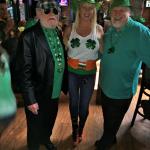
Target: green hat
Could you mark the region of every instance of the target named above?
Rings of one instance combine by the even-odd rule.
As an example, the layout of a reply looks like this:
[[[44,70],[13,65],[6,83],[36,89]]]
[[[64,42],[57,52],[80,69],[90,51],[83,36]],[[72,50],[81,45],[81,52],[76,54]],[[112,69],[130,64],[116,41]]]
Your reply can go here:
[[[75,13],[77,9],[79,5],[79,4],[84,3],[96,4],[95,5],[97,9],[99,6],[99,4],[94,0],[72,0],[71,3],[72,8]]]
[[[81,4],[83,2],[84,3],[85,2],[93,4],[97,3],[94,1],[96,0],[80,0]]]
[[[36,5],[36,8],[40,8],[44,9],[55,8],[59,7],[57,0],[39,0]]]
[[[111,4],[111,9],[114,9],[112,8],[122,6],[125,7],[130,7],[131,6],[130,1],[130,0],[113,0]]]

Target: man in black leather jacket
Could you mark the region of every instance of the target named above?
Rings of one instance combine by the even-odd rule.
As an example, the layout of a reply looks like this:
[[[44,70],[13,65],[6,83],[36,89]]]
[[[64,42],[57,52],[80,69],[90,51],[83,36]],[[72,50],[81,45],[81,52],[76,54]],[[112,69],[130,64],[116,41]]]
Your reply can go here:
[[[21,35],[19,41],[17,59],[17,63],[20,67],[19,75],[20,81],[21,89],[23,96],[25,106],[25,110],[27,121],[27,145],[29,150],[38,150],[41,144],[45,146],[49,150],[55,150],[56,148],[50,140],[50,138],[57,114],[58,108],[58,101],[62,88],[65,93],[67,89],[65,86],[67,85],[64,76],[64,73],[66,78],[65,67],[65,58],[63,45],[61,35],[56,27],[58,22],[58,16],[59,12],[58,6],[54,0],[40,0],[37,4],[36,8],[36,12],[39,20],[36,24],[29,28],[24,31]],[[65,82],[65,84],[62,83]]]

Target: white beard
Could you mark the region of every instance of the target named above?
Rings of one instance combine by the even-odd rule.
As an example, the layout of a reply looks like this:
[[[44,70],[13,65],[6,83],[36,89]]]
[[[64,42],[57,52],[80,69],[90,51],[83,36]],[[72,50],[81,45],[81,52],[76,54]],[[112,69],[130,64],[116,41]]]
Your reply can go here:
[[[49,28],[56,28],[58,25],[58,21],[56,20],[47,20],[49,21],[41,22],[41,23],[44,27]]]
[[[121,28],[124,24],[124,23],[117,21],[113,22],[112,21],[112,26],[116,28]]]
[[[113,17],[111,20],[112,26],[118,29],[119,29],[125,25],[128,19],[125,17]]]

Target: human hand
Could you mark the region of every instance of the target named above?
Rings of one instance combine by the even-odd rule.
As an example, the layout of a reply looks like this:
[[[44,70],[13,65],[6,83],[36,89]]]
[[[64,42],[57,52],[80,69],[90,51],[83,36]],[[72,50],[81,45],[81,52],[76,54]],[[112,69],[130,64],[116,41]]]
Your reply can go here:
[[[27,107],[33,114],[38,115],[39,106],[38,103],[33,103],[35,104],[30,105]]]

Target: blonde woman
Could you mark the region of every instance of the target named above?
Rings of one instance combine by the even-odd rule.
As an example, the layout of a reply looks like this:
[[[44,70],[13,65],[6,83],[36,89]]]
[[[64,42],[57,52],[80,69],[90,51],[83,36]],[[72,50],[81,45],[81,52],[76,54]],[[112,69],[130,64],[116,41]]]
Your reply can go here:
[[[68,78],[69,82],[69,90],[70,102],[69,106],[70,110],[72,125],[72,133],[73,143],[75,147],[80,141],[81,143],[82,137],[83,129],[88,116],[89,103],[93,92],[94,88],[96,69],[96,62],[98,58],[98,54],[102,48],[102,44],[103,30],[101,26],[96,24],[96,17],[97,19],[96,13],[95,0],[81,0],[78,5],[78,7],[76,13],[76,17],[75,21],[71,26],[67,27],[64,33],[64,42],[68,51],[68,68],[69,74]]]

